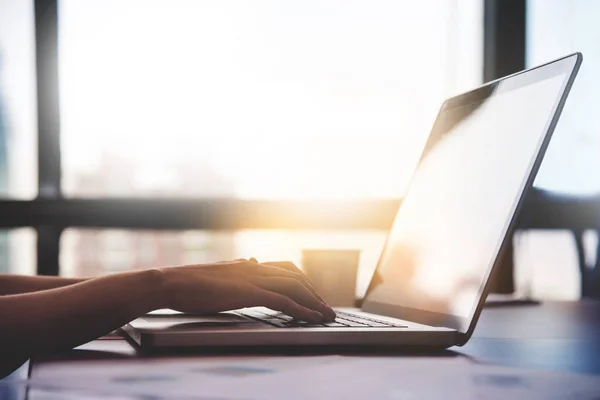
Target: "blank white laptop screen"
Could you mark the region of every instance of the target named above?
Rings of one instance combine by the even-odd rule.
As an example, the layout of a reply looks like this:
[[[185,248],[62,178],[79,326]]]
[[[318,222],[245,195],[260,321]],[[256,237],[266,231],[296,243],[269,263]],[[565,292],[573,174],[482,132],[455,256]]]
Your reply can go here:
[[[565,87],[569,74],[562,69],[561,73],[549,73],[529,84],[508,80],[491,87],[485,96],[467,104],[444,104],[394,223],[365,302],[372,302],[434,312],[468,319],[472,317],[483,288],[533,165]]]

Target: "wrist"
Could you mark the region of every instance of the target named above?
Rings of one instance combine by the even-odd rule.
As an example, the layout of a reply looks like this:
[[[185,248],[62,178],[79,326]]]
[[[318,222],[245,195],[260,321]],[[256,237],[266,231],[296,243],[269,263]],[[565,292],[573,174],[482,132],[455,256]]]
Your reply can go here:
[[[147,288],[144,293],[145,312],[153,311],[154,310],[168,307],[168,296],[166,272],[161,269],[155,268],[143,270],[137,272],[140,276],[140,280],[144,288]]]

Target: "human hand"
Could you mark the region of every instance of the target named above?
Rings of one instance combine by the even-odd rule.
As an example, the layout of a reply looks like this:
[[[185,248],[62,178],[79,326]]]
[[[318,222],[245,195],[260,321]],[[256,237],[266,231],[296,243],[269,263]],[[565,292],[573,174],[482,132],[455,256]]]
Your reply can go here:
[[[301,272],[291,263],[269,263],[261,264],[253,261],[239,260],[210,264],[165,268],[160,269],[164,274],[163,295],[165,299],[165,307],[184,312],[205,313],[213,313],[247,307],[262,306],[286,313],[296,319],[315,322],[331,321],[335,319],[335,313],[320,297]]]

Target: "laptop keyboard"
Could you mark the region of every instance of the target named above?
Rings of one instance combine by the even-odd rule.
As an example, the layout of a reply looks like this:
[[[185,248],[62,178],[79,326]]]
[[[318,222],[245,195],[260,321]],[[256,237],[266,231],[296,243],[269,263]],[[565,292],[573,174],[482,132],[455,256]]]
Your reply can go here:
[[[335,321],[316,324],[300,320],[296,320],[289,316],[280,312],[274,311],[267,309],[253,309],[251,310],[238,311],[239,314],[277,327],[284,328],[311,327],[332,327],[343,328],[347,327],[358,328],[366,328],[370,327],[383,328],[389,327],[394,328],[407,328],[406,325],[384,321],[369,317],[364,317],[345,312],[336,312],[337,316]]]

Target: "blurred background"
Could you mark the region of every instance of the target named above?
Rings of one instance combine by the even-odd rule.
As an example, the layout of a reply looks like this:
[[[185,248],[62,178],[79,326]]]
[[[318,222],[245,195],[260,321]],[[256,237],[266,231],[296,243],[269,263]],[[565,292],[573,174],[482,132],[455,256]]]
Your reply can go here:
[[[593,0],[430,0],[418,1],[309,0],[300,2],[262,1],[125,0],[0,0],[0,273],[90,276],[145,267],[207,262],[242,257],[300,262],[303,248],[361,249],[357,295],[363,295],[394,216],[442,100],[490,80],[578,51],[584,52],[584,63],[522,215],[494,289],[500,292],[523,292],[538,299],[572,299],[599,294],[597,287],[600,217],[600,125],[595,108],[600,87],[600,26],[600,2]]]

